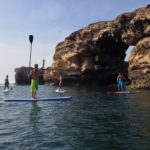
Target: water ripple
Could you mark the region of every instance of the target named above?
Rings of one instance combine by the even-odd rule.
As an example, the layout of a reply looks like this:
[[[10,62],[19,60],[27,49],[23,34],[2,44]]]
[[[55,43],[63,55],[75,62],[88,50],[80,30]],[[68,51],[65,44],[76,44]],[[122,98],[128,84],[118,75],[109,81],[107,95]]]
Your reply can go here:
[[[5,150],[9,150],[13,149],[18,150],[81,150],[85,149],[88,150],[99,150],[103,149],[108,150],[114,150],[119,149],[126,150],[130,149],[141,150],[148,150],[150,146],[149,142],[150,132],[150,105],[149,101],[150,91],[145,91],[137,92],[136,94],[120,95],[107,95],[106,90],[102,88],[90,86],[88,87],[65,87],[67,91],[65,94],[54,93],[56,87],[40,86],[38,96],[42,97],[61,96],[72,95],[74,100],[67,102],[54,102],[20,103],[8,103],[4,102],[4,99],[9,98],[30,98],[30,86],[17,86],[13,87],[13,91],[7,94],[2,92],[0,94],[0,149]],[[4,89],[0,88],[1,92]]]

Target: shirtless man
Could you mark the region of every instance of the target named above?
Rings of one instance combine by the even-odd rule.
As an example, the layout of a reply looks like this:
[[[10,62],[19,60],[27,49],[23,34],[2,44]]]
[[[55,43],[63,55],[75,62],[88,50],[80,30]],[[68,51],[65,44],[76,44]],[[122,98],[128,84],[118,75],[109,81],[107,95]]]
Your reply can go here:
[[[118,88],[118,91],[123,91],[124,89],[124,81],[123,81],[125,78],[123,74],[119,73],[117,77],[118,86],[117,84]]]

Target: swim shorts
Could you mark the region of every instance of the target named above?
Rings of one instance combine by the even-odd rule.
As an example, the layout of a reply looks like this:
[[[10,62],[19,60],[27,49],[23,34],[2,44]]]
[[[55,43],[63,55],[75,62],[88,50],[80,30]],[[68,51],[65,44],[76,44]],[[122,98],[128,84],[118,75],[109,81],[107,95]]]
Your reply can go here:
[[[38,90],[38,80],[31,80],[31,92],[37,92]]]
[[[122,81],[119,81],[118,83],[118,87],[122,89],[123,89],[123,85],[124,86]]]

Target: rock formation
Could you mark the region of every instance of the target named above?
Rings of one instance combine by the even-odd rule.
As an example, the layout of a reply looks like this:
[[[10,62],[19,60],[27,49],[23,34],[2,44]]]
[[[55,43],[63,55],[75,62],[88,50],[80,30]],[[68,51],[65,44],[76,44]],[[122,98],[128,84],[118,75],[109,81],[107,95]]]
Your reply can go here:
[[[132,52],[129,59],[130,64],[129,65],[129,76],[132,81],[132,84],[133,88],[150,88],[150,37],[146,37],[142,39],[137,43]]]
[[[31,76],[29,76],[30,70],[33,70],[33,68],[28,69],[30,68],[28,67],[19,67],[21,68],[16,68],[15,71],[16,72],[15,77],[15,83],[19,85],[29,85],[31,82]],[[44,70],[42,70],[39,77],[39,84],[44,84],[44,80],[43,76]]]
[[[116,76],[118,72],[123,72],[127,74],[127,65],[125,65],[124,61],[128,47],[131,45],[135,47],[130,57],[129,62],[129,76],[133,82],[132,83],[135,88],[150,88],[150,60],[150,49],[149,45],[150,31],[150,4],[144,8],[140,8],[132,12],[119,15],[117,18],[111,21],[99,22],[91,24],[73,33],[69,36],[61,43],[57,44],[55,52],[53,59],[54,59],[51,69],[47,74],[45,80],[48,81],[51,77],[51,79],[56,77],[57,72],[62,72],[66,80],[73,79],[81,81],[85,81],[89,80],[92,81],[96,80],[97,82],[104,83],[111,82],[116,80]]]
[[[22,67],[20,68],[16,68],[15,71],[16,75],[15,73],[15,83],[21,85],[25,85],[28,84],[26,85],[30,84],[31,80],[31,79],[28,75],[30,71],[31,70],[27,67]]]
[[[15,68],[15,83],[19,85],[29,85],[31,82],[31,78],[30,74],[31,70],[35,69],[31,67],[21,67],[19,68]],[[40,68],[39,83],[40,84],[44,84],[44,75],[45,69],[44,68],[45,64],[45,60],[43,60],[43,65],[41,70]]]

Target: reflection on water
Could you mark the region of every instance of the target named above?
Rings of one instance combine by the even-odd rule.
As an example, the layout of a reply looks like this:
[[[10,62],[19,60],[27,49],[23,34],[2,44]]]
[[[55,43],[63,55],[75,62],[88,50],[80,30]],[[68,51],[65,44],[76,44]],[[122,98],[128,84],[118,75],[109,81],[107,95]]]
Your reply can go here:
[[[30,122],[33,128],[33,131],[37,132],[38,130],[38,123],[40,116],[39,117],[40,110],[40,106],[39,108],[37,102],[33,102],[31,103],[32,105],[30,112],[30,119],[29,117],[30,121]]]
[[[130,149],[137,150],[148,150],[150,146],[150,105],[149,100],[150,92],[145,90],[139,91],[132,91],[132,94],[108,95],[105,88],[98,87],[92,86],[86,87],[81,86],[75,87],[65,87],[67,92],[63,94],[55,93],[56,87],[40,86],[39,89],[38,96],[42,97],[63,96],[70,95],[73,97],[73,101],[61,102],[44,102],[22,103],[5,103],[2,99],[15,97],[30,98],[30,86],[16,86],[14,92],[8,93],[9,94],[0,93],[1,104],[0,107],[0,149],[33,149],[40,150],[44,149],[81,150],[85,149],[88,150],[118,150],[116,149],[126,150]]]

